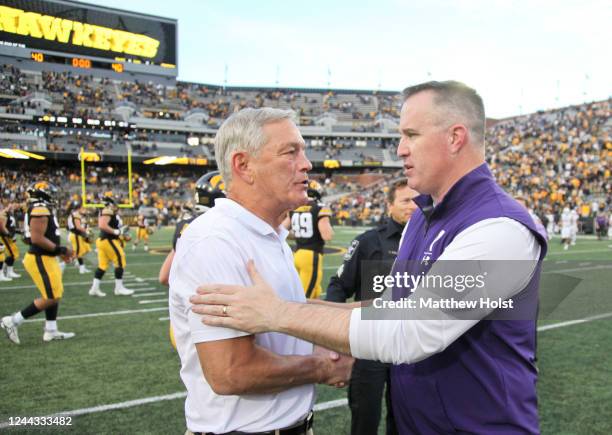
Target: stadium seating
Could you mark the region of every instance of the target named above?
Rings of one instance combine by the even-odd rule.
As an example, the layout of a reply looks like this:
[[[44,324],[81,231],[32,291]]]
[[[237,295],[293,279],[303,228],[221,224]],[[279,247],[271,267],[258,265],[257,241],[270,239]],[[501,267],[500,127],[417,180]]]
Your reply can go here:
[[[394,92],[311,89],[286,89],[229,87],[183,82],[170,85],[141,80],[119,81],[100,76],[41,70],[22,70],[12,65],[2,65],[0,72],[0,147],[22,149],[41,153],[59,161],[73,161],[47,167],[48,176],[62,185],[66,200],[80,192],[79,169],[74,157],[82,149],[101,154],[115,175],[125,170],[125,156],[129,149],[135,160],[139,177],[135,187],[140,195],[152,186],[159,188],[159,207],[190,196],[189,189],[181,190],[178,198],[169,181],[176,178],[188,183],[204,170],[196,167],[151,170],[139,164],[142,160],[164,156],[193,158],[214,166],[213,135],[225,118],[244,107],[274,107],[294,110],[307,145],[307,153],[331,194],[350,194],[332,204],[338,221],[375,222],[384,208],[384,197],[356,182],[338,183],[330,168],[340,166],[340,174],[368,172],[370,168],[386,168],[386,180],[400,175],[397,171],[401,164],[395,154],[401,94]],[[610,106],[611,100],[540,112],[498,121],[488,119],[487,142],[489,164],[501,185],[513,194],[525,197],[529,206],[539,214],[556,213],[566,204],[576,206],[598,202],[610,204],[610,166],[612,151]],[[30,179],[3,164],[0,168],[0,180],[10,180],[10,194],[19,196]],[[116,179],[105,183],[103,178],[94,182],[89,192],[93,195],[117,185]],[[337,162],[326,167],[326,161]]]

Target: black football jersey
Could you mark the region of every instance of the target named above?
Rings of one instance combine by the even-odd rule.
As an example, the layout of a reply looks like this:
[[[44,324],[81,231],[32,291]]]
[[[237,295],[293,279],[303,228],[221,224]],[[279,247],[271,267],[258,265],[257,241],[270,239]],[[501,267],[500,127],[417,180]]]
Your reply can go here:
[[[46,232],[45,230],[45,237],[57,245],[60,245],[60,235],[59,224],[53,210],[43,203],[34,203],[29,207],[25,217],[24,225],[26,226],[25,236],[29,238],[31,237],[29,226],[33,218],[42,217],[48,217]],[[31,243],[28,252],[33,254],[44,255],[53,255],[52,253],[43,248]]]
[[[309,249],[317,252],[322,253],[325,242],[322,238],[318,226],[318,221],[322,218],[327,217],[331,217],[331,209],[322,203],[314,200],[307,205],[302,206],[290,213],[291,225],[291,229],[295,237],[297,249]]]

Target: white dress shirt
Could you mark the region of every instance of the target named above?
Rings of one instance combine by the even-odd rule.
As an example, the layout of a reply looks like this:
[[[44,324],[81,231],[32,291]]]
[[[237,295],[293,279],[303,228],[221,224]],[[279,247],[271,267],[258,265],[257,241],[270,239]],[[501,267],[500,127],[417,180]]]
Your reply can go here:
[[[197,343],[236,338],[248,334],[227,328],[206,326],[201,321],[201,316],[192,312],[189,300],[200,284],[210,283],[252,285],[246,266],[248,260],[253,259],[259,272],[284,300],[305,302],[304,292],[293,262],[293,255],[286,241],[287,231],[281,226],[277,230],[231,199],[217,199],[214,208],[192,222],[179,239],[170,274],[170,317],[181,362],[181,377],[187,389],[185,408],[187,427],[193,432],[206,432],[223,433],[232,431],[261,432],[289,426],[303,419],[312,408],[314,401],[314,385],[305,385],[291,388],[275,394],[252,394],[240,396],[221,396],[214,393],[203,374],[195,345]],[[311,343],[280,333],[256,334],[255,343],[279,355],[310,355],[314,349]]]
[[[442,351],[479,321],[478,319],[470,320],[457,320],[441,310],[435,316],[429,311],[426,319],[410,320],[362,320],[362,308],[356,308],[351,313],[349,336],[351,353],[356,358],[375,360],[397,364],[417,362]],[[537,265],[541,248],[535,237],[526,227],[514,220],[507,218],[495,218],[481,221],[461,231],[446,248],[437,261],[452,260],[530,260],[520,262],[522,269],[521,273],[507,274],[507,267],[502,268],[496,267],[496,262],[482,261],[482,270],[487,273],[487,281],[499,284],[488,289],[490,298],[504,300],[515,295],[525,287],[532,277]],[[436,262],[428,272],[435,275],[438,271]],[[492,310],[480,311],[484,319]],[[424,290],[420,287],[415,290],[414,297]]]

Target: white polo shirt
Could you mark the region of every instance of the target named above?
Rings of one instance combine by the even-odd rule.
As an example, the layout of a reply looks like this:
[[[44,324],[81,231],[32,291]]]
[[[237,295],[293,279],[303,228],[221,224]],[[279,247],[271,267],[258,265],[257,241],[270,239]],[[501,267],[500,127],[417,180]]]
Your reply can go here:
[[[192,222],[179,239],[169,278],[170,286],[169,301],[170,317],[181,362],[181,377],[187,389],[185,411],[187,427],[192,431],[222,433],[233,431],[262,432],[289,426],[303,419],[312,408],[314,401],[314,384],[293,387],[276,394],[254,394],[239,396],[221,396],[214,393],[203,374],[196,349],[195,343],[235,338],[248,334],[227,328],[206,326],[201,321],[201,316],[192,312],[189,297],[195,293],[198,286],[205,283],[252,285],[246,266],[248,260],[253,259],[260,274],[284,300],[306,302],[304,292],[294,265],[292,253],[285,240],[288,233],[282,226],[277,231],[264,221],[231,199],[217,199],[212,209]],[[281,355],[310,355],[314,349],[311,343],[280,333],[256,334],[255,343]]]

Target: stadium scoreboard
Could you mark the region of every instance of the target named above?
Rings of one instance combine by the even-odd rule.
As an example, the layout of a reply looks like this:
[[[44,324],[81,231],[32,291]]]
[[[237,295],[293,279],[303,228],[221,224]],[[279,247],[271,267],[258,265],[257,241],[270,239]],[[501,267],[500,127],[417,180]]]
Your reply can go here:
[[[53,63],[81,69],[108,69],[116,73],[131,72],[177,77],[177,21],[172,19],[102,7],[73,1],[55,0],[40,1],[22,0],[0,0],[0,55],[22,58],[41,63]]]
[[[126,70],[123,62],[102,62],[82,57],[73,57],[62,55],[55,55],[49,54],[39,51],[32,51],[30,55],[32,60],[41,63],[53,63],[71,66],[71,67],[76,68],[89,69],[93,68],[102,69],[110,69],[118,73],[122,73]]]

